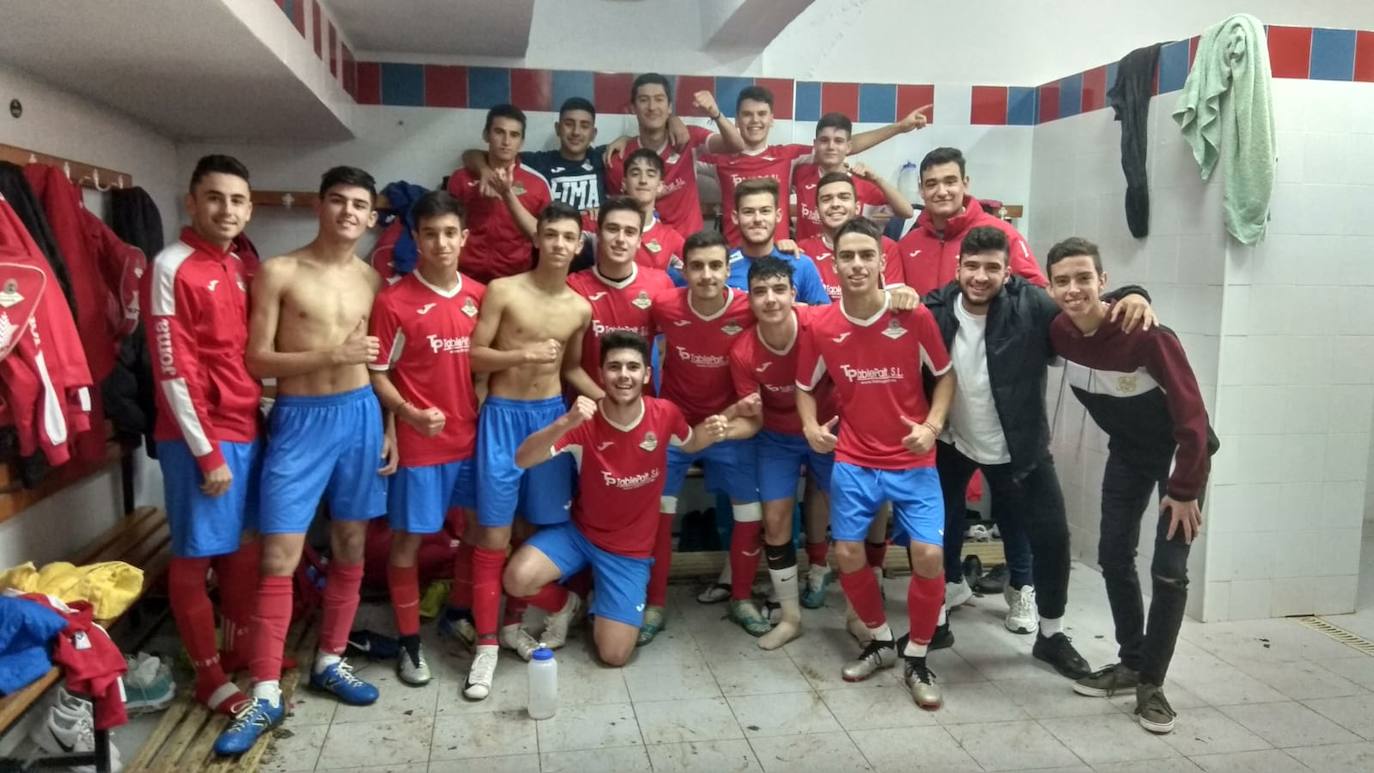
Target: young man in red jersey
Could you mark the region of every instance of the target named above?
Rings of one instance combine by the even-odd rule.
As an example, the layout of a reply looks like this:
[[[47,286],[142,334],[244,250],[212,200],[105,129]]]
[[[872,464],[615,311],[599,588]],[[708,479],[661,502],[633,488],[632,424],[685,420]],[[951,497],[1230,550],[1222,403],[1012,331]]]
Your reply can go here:
[[[976,226],[990,226],[1004,231],[1010,244],[1009,271],[1037,286],[1045,287],[1047,282],[1025,240],[1011,224],[983,210],[982,205],[970,194],[965,158],[957,148],[941,147],[928,152],[919,165],[920,191],[925,206],[913,227],[898,243],[906,283],[923,295],[947,284],[955,279],[963,236]]]
[[[462,205],[445,191],[430,191],[412,206],[419,259],[415,270],[381,291],[374,304],[370,330],[379,342],[379,357],[369,365],[373,387],[382,406],[394,417],[399,467],[388,488],[388,514],[392,531],[388,580],[401,647],[397,667],[399,679],[415,687],[430,682],[431,674],[419,640],[419,589],[416,556],[423,537],[440,531],[450,507],[476,509],[475,450],[477,415],[477,395],[470,362],[470,346],[485,287],[458,272],[465,235]]]
[[[665,168],[662,158],[655,152],[646,148],[639,148],[625,157],[623,186],[625,194],[639,207],[644,222],[635,259],[639,265],[664,271],[674,267],[681,269],[684,238],[677,230],[662,221],[657,213],[658,197],[663,189],[663,180]]]
[[[662,220],[681,234],[691,234],[701,230],[703,223],[695,166],[702,153],[730,153],[741,149],[745,146],[733,123],[722,114],[710,92],[701,91],[694,93],[694,104],[716,123],[718,134],[702,127],[682,125],[673,114],[672,86],[666,77],[657,73],[644,73],[637,77],[631,87],[631,107],[637,119],[638,136],[611,144],[607,166],[607,189],[623,190],[624,171],[617,156],[645,148],[659,154],[665,166],[657,209]],[[688,141],[675,146],[670,137],[672,123],[685,130]]]
[[[799,335],[820,307],[797,307],[792,265],[776,258],[764,257],[754,261],[749,270],[749,304],[758,324],[735,342],[729,356],[736,397],[760,396],[763,427],[754,440],[759,490],[762,507],[766,559],[775,594],[781,609],[781,620],[758,641],[760,648],[773,650],[801,635],[800,599],[792,521],[801,469],[805,467],[818,502],[807,503],[825,508],[834,456],[809,449],[796,409],[795,386]],[[819,396],[821,422],[827,422],[836,415],[828,383]],[[825,547],[825,528],[821,521],[819,543]]]
[[[248,632],[257,584],[258,546],[251,536],[257,525],[257,488],[262,443],[258,440],[260,385],[243,364],[248,338],[248,304],[243,265],[230,246],[252,216],[247,168],[231,156],[209,155],[198,161],[184,202],[192,223],[153,261],[144,283],[147,345],[157,354],[157,440],[173,554],[167,574],[173,618],[195,671],[195,699],[215,712],[233,714],[249,700],[224,673],[246,665],[250,653]],[[226,663],[222,664],[215,640],[215,611],[206,589],[207,572],[213,562],[218,579]]]
[[[730,552],[733,580],[731,617],[752,635],[761,637],[771,626],[751,599],[752,583],[762,550],[760,508],[751,438],[761,423],[755,410],[736,417],[729,365],[729,349],[753,321],[746,293],[727,287],[728,261],[723,237],[715,231],[700,231],[686,239],[684,272],[689,287],[672,289],[653,299],[653,322],[664,335],[664,370],[660,395],[679,407],[690,423],[721,413],[733,418],[728,438],[696,454],[670,450],[655,557],[640,644],[647,644],[663,629],[667,582],[671,559],[671,530],[679,495],[689,467],[699,460],[705,469],[708,489],[722,491],[731,499],[734,522]]]
[[[726,437],[728,420],[713,414],[691,428],[678,408],[670,402],[641,394],[649,382],[648,343],[643,337],[628,331],[611,331],[599,340],[600,378],[607,392],[599,402],[580,395],[571,409],[552,424],[528,437],[517,450],[516,461],[523,467],[535,466],[562,452],[571,455],[579,467],[579,491],[571,522],[539,531],[512,556],[504,578],[506,592],[554,614],[566,607],[570,591],[558,583],[589,567],[594,574],[593,637],[598,657],[608,666],[623,666],[633,654],[645,609],[646,590],[659,521],[658,504],[666,477],[667,456],[671,447],[693,454]]]
[[[732,202],[734,187],[747,179],[770,178],[776,180],[781,192],[779,209],[781,213],[776,229],[778,240],[789,238],[791,224],[788,203],[792,186],[794,165],[811,158],[812,146],[796,144],[770,145],[769,138],[774,121],[772,93],[766,87],[750,86],[742,90],[737,98],[736,121],[745,146],[742,151],[731,153],[711,153],[703,155],[702,162],[715,166],[720,185],[722,202]],[[925,117],[917,110],[906,116],[899,122],[853,136],[850,141],[851,151],[857,154],[895,136],[921,128],[925,125]],[[738,225],[727,221],[725,227],[727,241],[731,246],[741,243]]]
[[[632,331],[647,340],[652,340],[656,330],[652,317],[653,298],[674,287],[665,272],[638,264],[636,257],[641,240],[642,213],[637,203],[623,196],[609,198],[600,210],[596,249],[596,263],[591,267],[570,275],[567,282],[576,293],[586,299],[592,309],[591,322],[584,336],[582,348],[582,367],[589,375],[600,376],[600,338],[611,331]]]
[[[821,233],[811,239],[798,239],[798,247],[802,253],[811,257],[820,275],[822,285],[832,301],[838,300],[841,293],[841,280],[835,265],[834,255],[835,235],[844,223],[860,215],[860,201],[857,187],[860,181],[878,177],[868,167],[857,163],[849,172],[842,171],[830,172],[821,177],[812,192],[815,206],[819,209],[822,229]],[[897,243],[885,236],[881,238],[885,264],[883,282],[884,288],[906,285]]]
[[[479,282],[490,283],[493,279],[515,275],[531,268],[532,231],[522,222],[519,211],[538,214],[553,200],[548,181],[532,168],[520,163],[519,154],[525,140],[526,118],[523,112],[512,105],[502,104],[488,110],[482,136],[487,145],[487,162],[496,171],[493,180],[496,190],[484,190],[483,175],[461,168],[449,177],[448,191],[464,205],[469,233],[465,258],[465,273]]]
[[[883,262],[879,228],[867,218],[857,218],[839,228],[835,258],[843,281],[841,300],[820,312],[803,334],[797,366],[797,409],[809,444],[816,452],[837,454],[831,480],[831,524],[844,592],[872,636],[859,658],[843,667],[845,681],[859,681],[905,657],[905,681],[919,707],[937,709],[943,699],[925,660],[944,598],[942,543],[944,519],[941,491],[935,468],[935,442],[942,428],[955,386],[949,356],[934,319],[923,306],[908,312],[895,312],[881,286]],[[867,564],[862,541],[880,505],[892,501],[897,543],[907,545],[914,574],[908,588],[909,635],[900,650],[888,625],[878,582]],[[837,418],[822,424],[814,392],[826,374],[833,380],[844,426],[836,438]],[[920,368],[924,367],[937,377],[932,399],[927,401]]]
[[[891,184],[863,165],[846,163],[851,147],[852,121],[842,113],[832,112],[823,115],[817,124],[811,161],[799,163],[793,171],[793,188],[798,206],[795,240],[801,242],[821,236],[824,232],[822,207],[818,206],[819,181],[830,173],[849,172],[854,175],[855,199],[855,214],[876,219],[894,217],[904,220],[915,215],[914,209],[902,193]],[[919,130],[925,123],[922,113],[917,120]]]

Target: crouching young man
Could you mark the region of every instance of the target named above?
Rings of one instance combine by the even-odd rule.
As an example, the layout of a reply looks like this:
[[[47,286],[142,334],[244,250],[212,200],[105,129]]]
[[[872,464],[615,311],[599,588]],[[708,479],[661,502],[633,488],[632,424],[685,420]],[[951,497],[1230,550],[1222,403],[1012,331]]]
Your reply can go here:
[[[711,415],[691,429],[678,408],[668,401],[642,395],[650,376],[648,342],[637,334],[617,330],[600,338],[600,369],[606,395],[600,402],[581,395],[569,411],[553,423],[529,436],[518,448],[515,459],[519,467],[531,468],[563,452],[571,454],[579,469],[579,492],[571,522],[541,529],[512,556],[504,573],[506,593],[553,613],[563,609],[569,591],[558,582],[591,567],[596,597],[590,611],[594,618],[593,636],[598,657],[609,666],[623,666],[634,651],[643,617],[652,556],[659,523],[659,503],[666,478],[667,450],[672,445],[692,454],[725,437],[728,419],[720,415]]]

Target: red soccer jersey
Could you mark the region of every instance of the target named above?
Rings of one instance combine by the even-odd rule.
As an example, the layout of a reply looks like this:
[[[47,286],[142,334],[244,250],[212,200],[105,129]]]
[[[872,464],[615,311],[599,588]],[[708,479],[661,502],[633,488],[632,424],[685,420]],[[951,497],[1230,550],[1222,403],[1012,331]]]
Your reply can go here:
[[[683,256],[684,237],[676,230],[662,221],[655,215],[654,219],[643,231],[635,259],[639,265],[665,272],[676,263],[680,267]]]
[[[656,332],[651,311],[655,296],[674,287],[668,275],[662,271],[636,265],[628,278],[619,281],[607,279],[598,270],[596,266],[576,272],[568,277],[568,284],[576,293],[586,299],[592,308],[591,323],[585,332],[582,350],[582,364],[585,371],[600,385],[600,337],[606,333],[619,330],[635,332],[651,342]]]
[[[387,372],[403,398],[418,408],[439,408],[447,418],[439,435],[430,438],[398,419],[396,433],[401,465],[409,467],[427,466],[471,458],[476,443],[477,403],[470,362],[470,341],[485,290],[483,285],[460,274],[458,286],[448,293],[425,282],[416,271],[405,276],[396,283],[381,290],[374,303],[369,332],[380,340],[380,358],[369,366],[372,370]]]
[[[802,435],[802,424],[796,410],[795,386],[797,378],[796,366],[799,349],[797,342],[812,319],[826,307],[796,307],[797,327],[794,338],[784,350],[775,350],[765,342],[757,325],[742,335],[732,348],[730,355],[731,373],[737,399],[756,393],[760,394],[763,410],[763,427],[768,430],[789,435]],[[836,414],[832,398],[833,390],[827,378],[817,390],[818,418],[823,424]]]
[[[658,330],[665,335],[664,360],[660,396],[675,403],[693,426],[708,416],[721,412],[732,404],[733,388],[729,365],[729,352],[734,343],[753,320],[746,293],[730,288],[726,289],[726,303],[720,310],[708,316],[700,315],[690,304],[690,288],[676,288],[654,298],[653,319]]]
[[[658,528],[660,501],[666,477],[667,450],[670,445],[683,445],[691,439],[691,429],[676,406],[665,400],[646,396],[642,398],[643,411],[639,419],[628,426],[615,425],[600,412],[558,440],[553,447],[554,454],[566,451],[573,453],[579,468],[579,485],[573,513],[573,522],[594,545],[616,555],[644,558],[652,554]]]
[[[778,181],[781,217],[775,232],[775,239],[787,239],[790,232],[789,205],[793,168],[798,159],[808,157],[813,148],[808,145],[791,144],[787,145],[771,145],[756,153],[702,154],[702,162],[715,166],[720,186],[722,207],[726,214],[723,218],[727,243],[733,247],[741,244],[740,230],[729,214],[733,209],[735,187],[740,183],[750,179],[771,178]]]
[[[833,302],[838,302],[840,298],[840,279],[835,266],[832,246],[823,234],[817,237],[799,242],[798,246],[802,253],[811,257],[819,272],[823,286]],[[882,242],[885,265],[883,281],[886,288],[904,285],[905,281],[903,263],[897,242],[884,236]]]
[[[691,234],[701,230],[703,223],[696,174],[697,149],[714,133],[703,127],[687,126],[690,138],[687,147],[680,151],[667,144],[659,152],[664,162],[663,188],[656,205],[659,215],[664,222],[682,234]],[[621,157],[607,167],[607,190],[618,193],[623,191],[624,159],[642,146],[637,137],[628,142]]]
[[[470,233],[462,255],[464,273],[484,284],[496,278],[510,276],[530,269],[532,265],[532,244],[520,229],[502,198],[485,196],[480,189],[480,178],[473,176],[464,169],[459,169],[449,178],[448,191],[463,203],[467,213],[465,221]],[[552,199],[547,180],[530,167],[518,163],[513,168],[514,177],[512,183],[524,208],[537,217]]]
[[[823,175],[819,165],[813,162],[798,163],[793,170],[793,185],[798,207],[796,235],[795,239],[799,242],[821,236],[824,232],[818,208],[818,182]],[[888,206],[888,201],[880,188],[869,180],[852,176],[860,215],[870,217],[878,211]]]
[[[939,376],[950,368],[949,355],[932,314],[923,306],[909,312],[894,312],[885,305],[870,319],[858,320],[846,315],[841,302],[823,308],[802,335],[797,370],[797,387],[812,390],[827,372],[834,382],[842,418],[835,460],[875,469],[906,469],[934,466],[935,450],[916,457],[904,448],[901,440],[910,432],[902,417],[918,423],[925,421],[929,409],[920,370],[923,365]]]

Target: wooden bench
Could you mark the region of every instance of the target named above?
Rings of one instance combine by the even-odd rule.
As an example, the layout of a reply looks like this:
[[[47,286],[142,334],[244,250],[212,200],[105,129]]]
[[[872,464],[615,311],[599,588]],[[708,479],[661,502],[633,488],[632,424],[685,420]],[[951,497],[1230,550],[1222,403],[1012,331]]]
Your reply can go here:
[[[153,586],[165,571],[171,558],[170,535],[164,511],[153,508],[140,508],[122,519],[86,549],[72,559],[72,564],[83,565],[108,561],[122,561],[144,569],[144,580],[140,598]],[[61,668],[54,667],[40,679],[22,690],[0,699],[0,735],[5,734],[36,705],[41,705],[43,696],[61,680]],[[99,773],[110,771],[109,731],[95,731],[95,751],[70,755],[42,757],[33,761],[35,767],[93,765]],[[122,622],[138,622],[137,598],[119,618],[100,621],[109,631]],[[0,759],[0,770],[24,766],[24,760]]]

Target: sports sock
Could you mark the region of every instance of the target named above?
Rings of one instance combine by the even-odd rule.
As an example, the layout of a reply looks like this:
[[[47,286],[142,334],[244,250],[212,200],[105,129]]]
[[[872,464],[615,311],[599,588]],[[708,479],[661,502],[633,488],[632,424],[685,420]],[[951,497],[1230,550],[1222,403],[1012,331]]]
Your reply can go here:
[[[945,588],[942,576],[927,578],[913,575],[908,586],[908,606],[910,641],[920,645],[928,645],[932,639],[943,604]]]
[[[251,623],[256,605],[256,597],[261,558],[261,541],[253,540],[241,545],[234,553],[215,558],[213,562],[219,591],[222,635],[220,646],[229,667],[236,669],[246,667],[251,655]]]
[[[360,591],[364,570],[363,563],[350,564],[334,561],[328,566],[325,591],[323,595],[320,632],[318,648],[321,653],[340,655],[346,650],[348,636],[360,601]]]
[[[647,605],[661,608],[665,606],[672,552],[672,532],[674,513],[661,512],[653,552],[654,561],[651,570],[646,601]]]
[[[257,608],[253,620],[253,637],[251,671],[255,683],[280,680],[282,656],[292,611],[293,579],[290,575],[280,576],[265,576],[259,579]]]
[[[267,701],[275,708],[280,707],[282,697],[279,680],[273,679],[263,681],[255,682],[253,689],[253,697],[256,699],[262,699]]]
[[[556,582],[552,582],[545,585],[534,594],[520,598],[527,605],[531,605],[550,613],[556,613],[563,609],[569,597],[569,592],[566,587]],[[511,601],[508,597],[508,609]]]
[[[398,635],[403,636],[418,634],[420,624],[419,607],[418,566],[404,566],[388,565],[387,572],[389,591]]]
[[[870,630],[885,626],[886,620],[881,593],[875,576],[869,567],[865,566],[853,572],[844,572],[840,574],[841,585],[857,616]]]
[[[809,564],[813,567],[826,566],[828,559],[828,552],[829,544],[826,540],[819,542],[806,542],[805,550]]]
[[[1063,631],[1063,618],[1047,618],[1041,617],[1039,620],[1039,635],[1046,638],[1049,638]]]
[[[937,627],[947,625],[948,621],[948,614],[947,607],[942,603],[937,619]]]
[[[745,522],[736,520],[732,531],[729,558],[732,576],[731,587],[731,600],[747,600],[752,598],[752,588],[762,551],[762,524],[758,521]]]
[[[885,565],[885,558],[887,553],[888,543],[885,541],[881,542],[865,542],[864,548],[867,563],[870,567],[881,568]]]
[[[765,545],[766,556],[770,577],[776,597],[786,613],[789,601],[796,601],[799,597],[796,552],[794,544],[790,540],[787,544],[778,546]]]
[[[455,555],[452,586],[449,598],[449,607],[462,610],[470,610],[473,603],[473,562],[474,548],[470,543],[464,542],[459,545]]]
[[[498,642],[498,618],[500,602],[502,572],[506,557],[505,551],[475,547],[473,555],[473,589],[472,608],[478,644],[495,646]]]
[[[204,700],[228,681],[221,665],[215,638],[214,610],[207,591],[206,579],[210,563],[210,558],[178,558],[171,559],[168,574],[170,605],[179,634],[195,670],[197,698]]]

